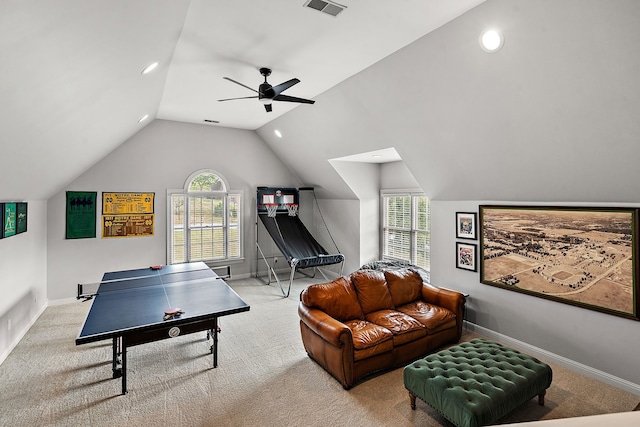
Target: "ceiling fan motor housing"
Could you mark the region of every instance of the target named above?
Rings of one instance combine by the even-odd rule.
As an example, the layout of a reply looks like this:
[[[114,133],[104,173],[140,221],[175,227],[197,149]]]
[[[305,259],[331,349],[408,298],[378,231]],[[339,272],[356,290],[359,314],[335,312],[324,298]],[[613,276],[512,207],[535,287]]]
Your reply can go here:
[[[261,84],[260,84],[258,92],[258,98],[261,100],[265,99],[266,100],[270,100],[274,98],[276,94],[272,87],[273,86],[266,82]]]

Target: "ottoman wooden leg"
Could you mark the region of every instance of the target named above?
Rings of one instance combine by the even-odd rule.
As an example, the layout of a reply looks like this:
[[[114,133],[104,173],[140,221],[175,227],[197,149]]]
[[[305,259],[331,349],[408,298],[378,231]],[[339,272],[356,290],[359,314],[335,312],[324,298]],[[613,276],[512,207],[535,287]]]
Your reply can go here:
[[[416,409],[416,397],[413,393],[409,392],[410,402],[411,409],[414,410]]]
[[[543,390],[538,396],[538,402],[540,406],[544,406],[544,399],[546,392],[546,390]]]

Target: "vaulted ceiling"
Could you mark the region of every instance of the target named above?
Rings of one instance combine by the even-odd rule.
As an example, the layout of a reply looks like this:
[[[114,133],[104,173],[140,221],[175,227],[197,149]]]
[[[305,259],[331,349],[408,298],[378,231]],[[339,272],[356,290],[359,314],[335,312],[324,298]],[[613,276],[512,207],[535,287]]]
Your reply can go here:
[[[275,102],[269,114],[255,98],[220,103],[218,99],[256,95],[252,91],[223,78],[228,77],[253,88],[264,82],[257,69],[267,66],[273,70],[268,82],[274,85],[297,77],[301,82],[287,90],[286,95],[312,99],[479,4],[485,0],[407,0],[400,2],[382,2],[366,0],[341,0],[345,10],[335,17],[304,6],[306,0],[85,0],[9,0],[0,2],[0,162],[0,200],[47,199],[155,118],[237,128],[254,130],[295,108],[310,108],[314,106]],[[155,61],[160,64],[152,73],[142,74],[144,68]]]

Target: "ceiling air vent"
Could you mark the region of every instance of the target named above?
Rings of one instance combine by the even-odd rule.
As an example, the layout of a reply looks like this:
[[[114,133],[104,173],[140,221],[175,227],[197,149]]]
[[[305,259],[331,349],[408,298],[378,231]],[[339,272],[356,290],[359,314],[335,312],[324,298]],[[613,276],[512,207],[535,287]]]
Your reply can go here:
[[[322,0],[309,0],[305,2],[304,6],[330,15],[335,17],[336,16],[343,11],[347,7],[333,2]]]

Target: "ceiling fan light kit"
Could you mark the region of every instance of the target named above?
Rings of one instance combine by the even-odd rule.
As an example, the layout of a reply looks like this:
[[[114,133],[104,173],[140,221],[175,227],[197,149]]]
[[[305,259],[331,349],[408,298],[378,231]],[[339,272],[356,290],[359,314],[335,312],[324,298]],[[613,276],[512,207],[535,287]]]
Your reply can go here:
[[[278,85],[273,86],[267,82],[267,77],[271,75],[271,69],[263,67],[259,69],[260,74],[264,77],[264,82],[260,84],[258,90],[256,90],[246,85],[228,77],[223,78],[257,93],[258,94],[254,96],[220,99],[217,101],[225,101],[243,99],[253,99],[257,98],[264,106],[267,112],[272,112],[272,101],[280,101],[312,104],[316,101],[281,94],[287,89],[301,81],[297,78],[291,79]]]

